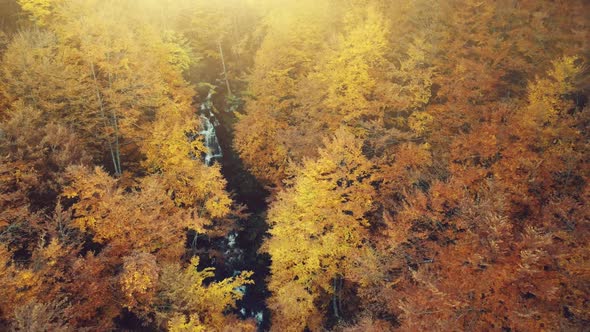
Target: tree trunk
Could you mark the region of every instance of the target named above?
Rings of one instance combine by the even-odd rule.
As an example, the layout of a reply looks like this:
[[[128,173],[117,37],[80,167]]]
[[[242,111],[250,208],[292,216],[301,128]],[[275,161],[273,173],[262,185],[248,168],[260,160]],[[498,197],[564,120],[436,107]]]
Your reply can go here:
[[[342,286],[342,279],[340,276],[336,276],[333,280],[333,298],[332,300],[334,315],[337,319],[340,319],[340,290]]]
[[[92,73],[95,87],[96,96],[99,103],[99,108],[105,129],[109,128],[108,120],[106,114],[103,100],[100,91],[96,74],[95,68],[93,63],[90,63]],[[110,139],[110,135],[107,135],[107,141],[109,148],[116,176],[121,174],[120,169],[120,159],[118,156],[118,150],[116,154],[114,147],[113,149],[113,144]],[[118,137],[117,138],[117,151],[118,149]],[[116,130],[116,135],[118,136],[118,132]]]
[[[218,43],[219,51],[222,63],[224,79],[225,79],[227,89],[228,93],[228,96],[232,96],[232,94],[230,86],[228,79],[226,67],[225,63],[224,58],[223,52],[221,44],[221,40],[218,40]]]

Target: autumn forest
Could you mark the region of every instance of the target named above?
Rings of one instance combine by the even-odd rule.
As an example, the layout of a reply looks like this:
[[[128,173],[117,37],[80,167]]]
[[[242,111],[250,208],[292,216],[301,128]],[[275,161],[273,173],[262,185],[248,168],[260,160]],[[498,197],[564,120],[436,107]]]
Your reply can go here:
[[[588,331],[590,321],[590,2],[581,0],[0,0],[0,331],[8,331],[510,331]]]

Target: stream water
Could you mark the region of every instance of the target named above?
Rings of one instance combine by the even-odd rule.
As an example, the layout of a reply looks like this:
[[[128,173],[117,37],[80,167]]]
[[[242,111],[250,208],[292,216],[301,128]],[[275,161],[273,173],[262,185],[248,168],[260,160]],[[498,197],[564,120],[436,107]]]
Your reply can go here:
[[[216,269],[216,277],[220,279],[235,276],[244,271],[253,271],[254,284],[241,287],[235,290],[243,294],[243,299],[238,302],[238,308],[234,312],[244,319],[255,319],[259,331],[268,330],[269,318],[269,312],[265,303],[269,294],[266,285],[266,278],[269,272],[270,259],[267,254],[260,254],[258,251],[264,239],[268,227],[265,221],[266,199],[268,194],[256,180],[243,166],[241,161],[232,147],[232,133],[231,128],[232,114],[227,112],[217,113],[219,120],[214,112],[213,101],[214,92],[210,90],[205,100],[201,105],[199,111],[203,126],[199,132],[203,138],[203,142],[209,151],[201,157],[206,165],[210,166],[217,162],[221,164],[223,174],[228,183],[227,189],[233,194],[233,200],[246,206],[249,216],[246,220],[239,220],[237,229],[229,233],[225,238],[211,239],[204,245],[212,247],[222,253],[221,259],[213,259],[207,264],[212,264]]]
[[[200,107],[200,116],[202,128],[198,133],[203,136],[204,144],[208,151],[202,156],[206,165],[210,166],[217,159],[222,157],[223,153],[217,137],[216,129],[214,129],[220,125],[213,112],[213,103],[211,99],[213,94],[213,89],[211,89],[208,94],[205,100]]]

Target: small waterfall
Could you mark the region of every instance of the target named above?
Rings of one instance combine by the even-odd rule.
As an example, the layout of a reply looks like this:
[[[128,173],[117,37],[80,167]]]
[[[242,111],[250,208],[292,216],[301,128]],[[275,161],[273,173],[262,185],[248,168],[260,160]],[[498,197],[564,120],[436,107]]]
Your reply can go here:
[[[243,271],[242,269],[246,268],[244,265],[244,252],[237,242],[239,234],[235,231],[231,231],[225,238],[225,245],[224,256],[226,259],[226,266],[233,271],[232,276],[234,277],[238,275]],[[261,331],[264,318],[264,314],[262,310],[250,310],[243,306],[239,310],[240,316],[243,318],[253,318],[257,325],[259,331]],[[248,285],[244,285],[235,288],[234,290],[244,296],[247,294],[251,287]]]
[[[222,150],[217,137],[215,127],[220,125],[213,112],[213,104],[211,98],[214,92],[212,88],[208,94],[206,100],[201,105],[200,109],[201,129],[199,132],[200,135],[203,135],[205,147],[207,148],[207,153],[203,156],[205,164],[208,166],[212,165],[214,160],[223,156]]]
[[[236,287],[234,291],[239,293],[244,297],[238,303],[235,312],[241,319],[251,319],[255,321],[257,326],[257,331],[262,331],[267,328],[268,320],[268,312],[264,303],[265,293],[264,281],[265,269],[268,265],[267,261],[260,262],[256,250],[258,243],[248,237],[253,235],[243,231],[235,230],[230,232],[215,245],[223,255],[223,259],[218,263],[213,263],[223,277],[234,277],[246,270],[252,270],[255,274],[256,284]],[[220,124],[214,113],[214,106],[211,98],[215,93],[215,87],[211,87],[207,96],[200,106],[199,111],[201,126],[198,133],[207,149],[207,154],[203,153],[201,157],[204,163],[208,166],[212,165],[216,159],[220,159],[223,155],[222,149],[218,140],[216,129],[224,130],[219,128]],[[190,137],[196,140],[197,137]],[[230,149],[229,154],[233,153]]]

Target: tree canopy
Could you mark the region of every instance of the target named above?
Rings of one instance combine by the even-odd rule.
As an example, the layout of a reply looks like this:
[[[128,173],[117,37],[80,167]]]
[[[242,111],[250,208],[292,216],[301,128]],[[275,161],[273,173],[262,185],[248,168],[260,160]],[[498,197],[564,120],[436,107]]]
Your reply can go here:
[[[534,0],[325,0],[0,0],[0,290],[0,331],[87,331],[134,330],[165,331],[414,331],[429,330],[584,331],[590,323],[590,147],[589,2]]]

